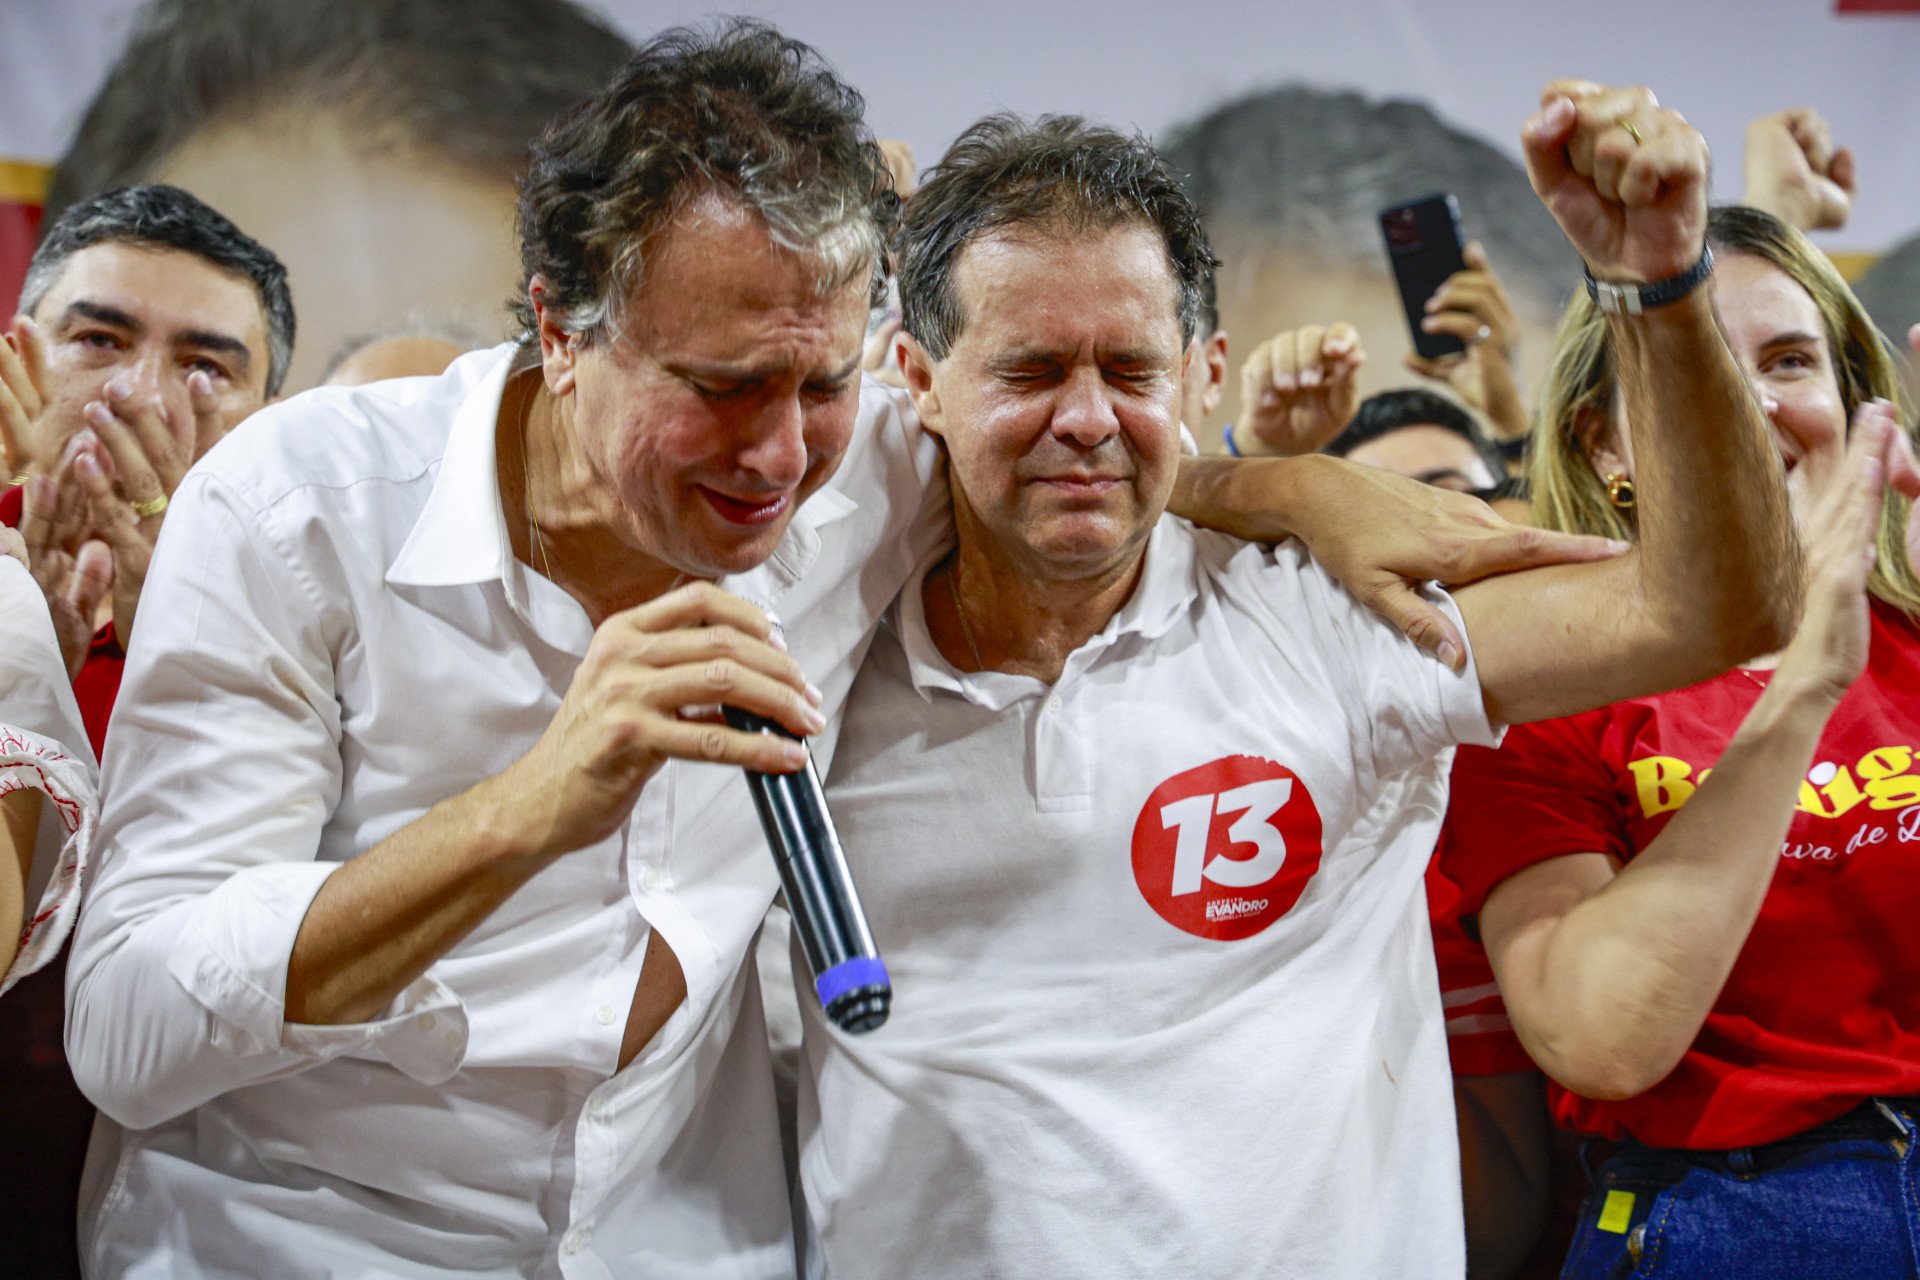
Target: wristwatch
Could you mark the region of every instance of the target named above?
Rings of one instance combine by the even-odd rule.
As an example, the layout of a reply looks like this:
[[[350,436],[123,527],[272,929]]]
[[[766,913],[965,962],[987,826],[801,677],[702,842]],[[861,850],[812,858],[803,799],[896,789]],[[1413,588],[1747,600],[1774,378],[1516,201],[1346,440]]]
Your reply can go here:
[[[1589,271],[1585,271],[1585,283],[1590,296],[1602,312],[1609,315],[1639,315],[1648,310],[1673,303],[1690,293],[1709,278],[1714,265],[1710,248],[1703,246],[1701,257],[1692,268],[1682,274],[1659,281],[1643,284],[1597,281]]]

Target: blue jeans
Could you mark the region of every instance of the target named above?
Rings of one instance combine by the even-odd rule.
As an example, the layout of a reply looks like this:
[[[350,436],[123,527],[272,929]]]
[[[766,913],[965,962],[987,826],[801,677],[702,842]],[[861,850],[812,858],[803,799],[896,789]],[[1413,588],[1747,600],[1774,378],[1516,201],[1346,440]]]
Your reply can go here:
[[[1699,1277],[1703,1280],[1916,1280],[1920,1275],[1920,1198],[1916,1194],[1920,1102],[1892,1099],[1869,1104],[1802,1135],[1764,1146],[1722,1151],[1682,1151],[1650,1148],[1628,1141],[1599,1167],[1560,1280],[1625,1280],[1642,1277]]]

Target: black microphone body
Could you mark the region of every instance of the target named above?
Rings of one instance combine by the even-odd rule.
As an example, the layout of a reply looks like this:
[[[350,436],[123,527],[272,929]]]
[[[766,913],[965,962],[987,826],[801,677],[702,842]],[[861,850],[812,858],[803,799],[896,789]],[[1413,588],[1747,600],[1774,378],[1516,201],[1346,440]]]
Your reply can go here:
[[[800,771],[784,775],[745,770],[750,792],[777,866],[794,926],[814,976],[816,993],[829,1020],[846,1032],[873,1031],[885,1022],[890,1010],[892,987],[861,905],[811,756]],[[798,741],[798,737],[776,722],[730,705],[722,708],[726,723],[740,731],[770,733]]]

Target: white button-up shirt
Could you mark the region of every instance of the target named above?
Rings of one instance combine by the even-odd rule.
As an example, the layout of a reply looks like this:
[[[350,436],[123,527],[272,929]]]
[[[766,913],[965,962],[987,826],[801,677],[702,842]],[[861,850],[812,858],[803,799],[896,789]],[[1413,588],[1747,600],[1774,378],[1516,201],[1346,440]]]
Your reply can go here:
[[[44,596],[24,565],[0,553],[0,795],[29,788],[43,793],[37,839],[26,884],[25,913],[19,949],[0,981],[0,994],[50,961],[67,938],[75,920],[97,812],[94,759],[70,685]]]
[[[792,1274],[790,1220],[753,966],[741,964],[778,881],[738,769],[672,762],[649,780],[623,833],[545,868],[366,1025],[290,1026],[283,1015],[285,970],[304,912],[333,869],[523,755],[549,723],[592,637],[588,616],[568,594],[514,558],[497,491],[494,435],[510,349],[462,358],[442,377],[313,392],[259,413],[197,466],[172,501],[115,715],[96,879],[70,968],[68,1047],[78,1081],[102,1109],[81,1201],[83,1252],[91,1275],[768,1277]],[[922,504],[938,455],[885,388],[866,386],[850,452],[833,482],[803,505],[769,562],[722,584],[779,612],[794,656],[837,709],[883,610],[946,515],[940,503]],[[650,928],[659,929],[684,968],[688,999],[626,1070],[614,1071]]]
[[[803,1002],[805,1047],[799,1096],[800,1165],[813,1241],[811,1274],[846,1280],[945,1277],[1285,1277],[1303,1280],[1458,1279],[1464,1267],[1458,1150],[1423,879],[1443,814],[1452,744],[1493,741],[1474,667],[1454,674],[1360,606],[1295,544],[1252,547],[1166,516],[1153,531],[1137,590],[1106,627],[1071,654],[1053,685],[1016,673],[958,673],[929,637],[918,576],[881,632],[850,698],[829,788],[840,835],[898,997],[883,1029],[849,1037]]]

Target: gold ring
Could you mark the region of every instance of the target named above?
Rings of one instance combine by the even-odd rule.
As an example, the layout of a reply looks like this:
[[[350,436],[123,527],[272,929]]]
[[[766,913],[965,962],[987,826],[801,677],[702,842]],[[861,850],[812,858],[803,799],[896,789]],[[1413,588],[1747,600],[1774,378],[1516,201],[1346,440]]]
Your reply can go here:
[[[132,507],[137,516],[143,519],[149,518],[159,515],[166,510],[169,504],[169,498],[164,494],[156,498],[148,501],[132,503]]]
[[[9,479],[6,483],[7,487],[17,487],[24,486],[30,478],[30,473],[26,471],[22,471]]]
[[[1637,128],[1631,121],[1622,119],[1619,123],[1621,127],[1627,132],[1633,140],[1636,146],[1641,144],[1643,140],[1641,134]]]

